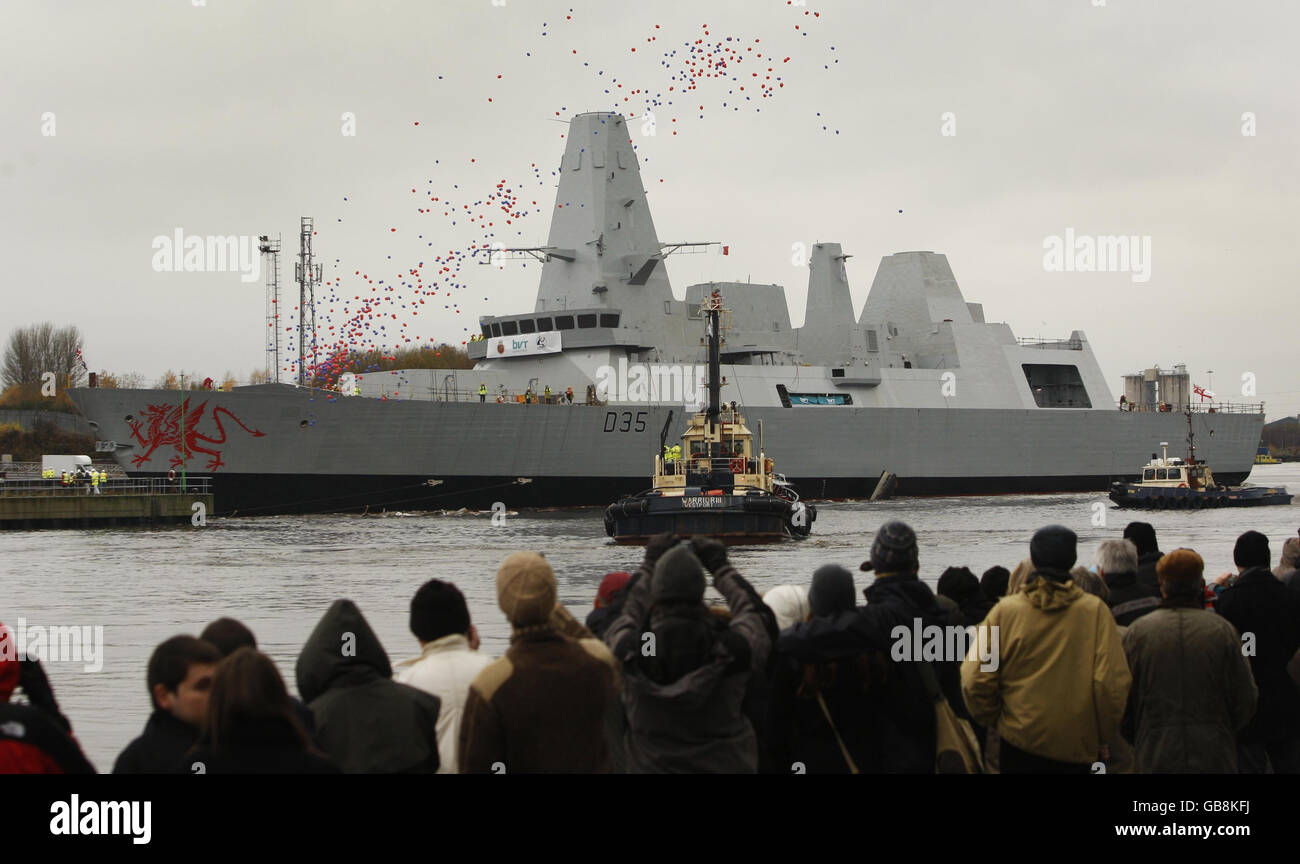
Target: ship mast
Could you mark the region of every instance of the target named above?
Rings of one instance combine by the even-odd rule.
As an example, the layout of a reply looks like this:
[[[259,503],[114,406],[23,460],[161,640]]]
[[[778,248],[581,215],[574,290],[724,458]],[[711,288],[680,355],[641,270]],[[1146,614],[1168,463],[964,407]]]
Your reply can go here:
[[[702,308],[705,312],[707,322],[706,333],[708,356],[708,377],[709,401],[706,414],[709,468],[711,475],[720,455],[720,438],[717,426],[720,414],[720,355],[721,335],[720,331],[722,300],[720,293],[715,289],[711,294],[703,298]]]
[[[709,398],[707,413],[710,431],[717,421],[720,414],[720,320],[721,298],[716,291],[706,302],[707,327],[706,331],[708,355],[708,376]]]
[[[1188,461],[1191,466],[1196,464],[1194,440],[1194,434],[1192,430],[1192,412],[1189,404],[1185,411],[1185,415],[1187,419],[1188,429],[1187,439],[1189,451]]]

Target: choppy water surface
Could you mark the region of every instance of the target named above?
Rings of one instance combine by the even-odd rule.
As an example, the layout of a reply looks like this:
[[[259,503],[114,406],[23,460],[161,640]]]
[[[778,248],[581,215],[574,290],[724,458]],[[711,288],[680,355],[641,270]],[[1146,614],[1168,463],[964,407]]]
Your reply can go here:
[[[106,772],[122,747],[140,731],[149,712],[144,669],[152,647],[175,633],[197,634],[210,620],[226,614],[246,622],[296,692],[293,675],[296,654],[329,602],[343,596],[357,602],[395,662],[419,653],[407,626],[408,599],[425,579],[453,580],[465,594],[486,651],[498,656],[507,648],[509,629],[495,603],[494,571],[507,553],[524,548],[544,552],[557,571],[561,599],[580,619],[590,609],[597,585],[606,571],[635,568],[640,550],[614,546],[605,536],[598,508],[552,512],[523,512],[494,527],[489,516],[326,516],[214,520],[205,528],[118,529],[0,533],[0,620],[13,626],[21,615],[30,624],[104,626],[105,656],[102,671],[87,673],[80,663],[50,663],[47,668],[57,695],[92,762]],[[1080,534],[1080,563],[1090,564],[1098,542],[1118,537],[1130,519],[1149,521],[1156,527],[1162,550],[1188,545],[1202,552],[1210,575],[1231,569],[1234,538],[1252,528],[1269,535],[1275,564],[1284,538],[1300,529],[1300,507],[1276,507],[1145,513],[1117,510],[1099,493],[1069,495],[906,499],[876,503],[819,503],[813,537],[803,542],[733,549],[732,561],[762,591],[785,582],[806,582],[822,563],[840,563],[853,569],[867,556],[874,531],[887,518],[905,519],[919,533],[922,576],[932,583],[947,565],[969,565],[977,574],[997,563],[1010,568],[1027,555],[1029,535],[1044,524],[1061,523]],[[1300,465],[1258,466],[1250,480],[1300,490]],[[1095,525],[1097,502],[1105,502],[1105,526]],[[867,574],[857,573],[859,590],[871,581]]]

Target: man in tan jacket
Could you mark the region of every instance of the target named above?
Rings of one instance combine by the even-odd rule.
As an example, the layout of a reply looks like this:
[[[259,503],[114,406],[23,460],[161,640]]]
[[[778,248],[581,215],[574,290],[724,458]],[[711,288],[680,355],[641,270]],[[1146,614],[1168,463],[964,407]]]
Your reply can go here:
[[[472,682],[465,705],[458,747],[460,773],[579,773],[606,772],[613,768],[604,728],[607,707],[619,695],[619,667],[607,648],[557,603],[557,580],[546,558],[533,552],[516,552],[505,559],[497,574],[498,605],[512,625],[511,646],[504,656],[484,668]]]
[[[1067,572],[1076,560],[1077,536],[1063,526],[1049,526],[1036,532],[1029,547],[1035,574],[1020,589],[997,603],[982,625],[998,628],[999,656],[995,664],[983,663],[973,650],[961,666],[962,691],[971,714],[977,723],[995,727],[1001,739],[1000,766],[1002,773],[1088,773],[1108,743],[1117,740],[1132,680],[1118,630],[1106,603],[1076,586]]]

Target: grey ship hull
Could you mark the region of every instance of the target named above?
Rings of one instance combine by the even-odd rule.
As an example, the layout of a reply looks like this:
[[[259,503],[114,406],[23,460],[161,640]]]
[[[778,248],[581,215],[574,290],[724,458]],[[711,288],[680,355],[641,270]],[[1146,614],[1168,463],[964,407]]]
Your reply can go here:
[[[684,419],[682,409],[659,405],[575,406],[381,400],[362,397],[334,397],[282,385],[265,385],[226,392],[191,392],[187,415],[188,475],[212,477],[218,514],[263,515],[286,513],[458,508],[600,505],[646,487],[662,429],[674,411],[669,438],[675,438]],[[1183,441],[1187,423],[1182,414],[1091,409],[970,409],[806,406],[797,408],[751,407],[745,411],[754,429],[762,420],[765,449],[806,497],[867,497],[884,469],[896,473],[902,496],[1105,490],[1113,480],[1134,479],[1158,441]],[[116,443],[115,460],[131,475],[159,476],[182,466],[177,391],[81,389],[71,397],[95,426],[98,440]],[[1260,414],[1194,414],[1198,455],[1212,464],[1222,483],[1241,483],[1249,473],[1264,419]]]

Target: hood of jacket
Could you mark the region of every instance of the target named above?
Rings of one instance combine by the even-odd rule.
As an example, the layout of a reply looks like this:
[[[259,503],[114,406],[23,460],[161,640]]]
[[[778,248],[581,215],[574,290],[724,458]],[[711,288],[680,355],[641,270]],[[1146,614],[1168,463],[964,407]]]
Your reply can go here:
[[[1050,577],[1050,571],[1039,571],[1045,578],[1031,580],[1022,590],[1031,605],[1045,612],[1054,612],[1064,610],[1083,596],[1084,592],[1072,581],[1060,582]]]
[[[298,658],[295,669],[298,690],[304,702],[310,703],[332,687],[361,684],[378,678],[391,679],[392,671],[389,659],[376,635],[356,605],[351,600],[339,599],[331,605],[308,638]]]

